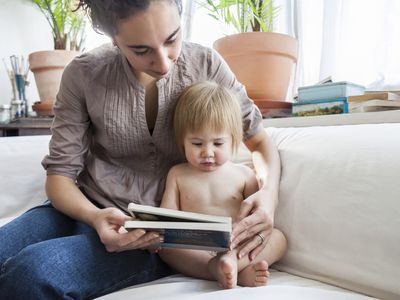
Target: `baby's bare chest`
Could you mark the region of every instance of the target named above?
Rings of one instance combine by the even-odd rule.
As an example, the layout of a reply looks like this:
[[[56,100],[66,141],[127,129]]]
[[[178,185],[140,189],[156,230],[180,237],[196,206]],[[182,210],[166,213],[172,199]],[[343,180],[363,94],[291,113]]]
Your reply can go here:
[[[243,200],[244,180],[237,176],[221,176],[217,178],[208,178],[193,180],[190,178],[185,178],[179,188],[180,205],[182,210],[210,214],[235,217]]]

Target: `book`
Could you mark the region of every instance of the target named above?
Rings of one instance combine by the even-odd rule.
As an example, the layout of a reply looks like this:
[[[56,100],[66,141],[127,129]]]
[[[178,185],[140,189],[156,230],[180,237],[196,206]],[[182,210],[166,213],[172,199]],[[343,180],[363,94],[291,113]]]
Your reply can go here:
[[[354,83],[345,81],[328,83],[309,86],[298,87],[298,101],[303,102],[327,100],[346,97],[356,95],[364,95],[365,87]]]
[[[312,116],[333,114],[337,114],[348,113],[348,104],[345,97],[341,97],[341,98],[325,100],[313,100],[311,101],[294,103],[292,112],[293,116],[297,117],[304,116]]]
[[[347,105],[349,105],[349,112],[351,113],[364,112],[379,111],[390,110],[400,109],[400,100],[386,100],[375,99],[366,101],[358,102],[351,102]]]
[[[362,95],[352,96],[348,96],[347,98],[347,102],[356,102],[372,100],[400,100],[400,95],[390,92],[376,92],[372,93],[366,93]]]
[[[388,92],[396,94],[399,94],[400,96],[400,90],[396,90],[390,89],[392,90],[366,90],[365,93],[377,93]]]
[[[229,249],[232,225],[232,221],[230,217],[226,217],[188,212],[164,208],[141,205],[134,203],[130,203],[127,208],[131,215],[137,219],[125,222],[124,226],[127,230],[134,229],[141,229],[159,232],[164,238],[163,243],[159,244],[163,248],[174,248],[193,249],[213,251],[225,251]]]
[[[324,78],[315,84],[316,85],[326,84],[329,83],[333,83],[334,81],[332,77],[333,76],[329,76],[325,78]]]

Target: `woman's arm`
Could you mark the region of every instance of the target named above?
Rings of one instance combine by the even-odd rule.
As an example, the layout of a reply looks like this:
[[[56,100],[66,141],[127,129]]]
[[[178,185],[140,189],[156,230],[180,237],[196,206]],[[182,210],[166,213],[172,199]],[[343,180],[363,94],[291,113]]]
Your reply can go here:
[[[238,254],[240,258],[248,254],[251,260],[257,256],[265,246],[273,229],[274,221],[274,214],[278,201],[278,194],[280,175],[280,159],[277,149],[264,130],[263,130],[244,142],[252,153],[253,161],[258,179],[261,185],[260,190],[243,201],[238,216],[238,220],[234,225],[232,236],[232,248],[240,244]],[[261,234],[264,238],[263,243],[257,234]]]
[[[153,232],[146,233],[144,230],[140,229],[128,232],[122,228],[125,221],[131,219],[118,209],[113,207],[101,209],[98,208],[87,199],[77,187],[72,179],[61,175],[48,175],[46,181],[46,192],[54,207],[63,213],[74,219],[85,223],[94,228],[97,232],[102,242],[109,252],[118,252],[133,249],[141,249],[150,248],[151,245],[160,243],[160,239],[158,234]]]
[[[95,229],[106,248],[109,252],[148,247],[151,244],[159,242],[159,237],[154,233],[147,233],[143,230],[137,230],[129,232],[124,231],[122,226],[128,217],[117,208],[109,208],[99,209],[84,196],[75,184],[76,177],[84,168],[91,138],[91,122],[86,101],[85,87],[88,86],[87,75],[83,70],[85,64],[85,57],[90,54],[85,54],[71,62],[66,68],[63,73],[62,79],[54,108],[55,115],[52,127],[52,137],[49,149],[49,154],[43,159],[42,164],[47,171],[46,192],[54,207],[58,210],[74,219],[84,222]]]

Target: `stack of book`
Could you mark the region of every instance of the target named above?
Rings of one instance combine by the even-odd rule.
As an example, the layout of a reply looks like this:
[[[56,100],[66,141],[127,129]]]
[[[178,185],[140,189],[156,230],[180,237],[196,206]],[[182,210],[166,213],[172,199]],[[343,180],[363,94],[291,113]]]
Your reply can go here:
[[[369,112],[376,111],[391,110],[400,109],[400,92],[380,91],[382,92],[367,92],[363,95],[355,96],[351,96],[347,97],[348,107],[350,113]]]
[[[330,81],[311,86],[301,87],[298,90],[298,102],[293,104],[292,112],[293,116],[311,116],[333,114],[337,114],[348,113],[348,107],[347,96],[363,95],[366,87],[345,81],[339,82],[328,82]]]

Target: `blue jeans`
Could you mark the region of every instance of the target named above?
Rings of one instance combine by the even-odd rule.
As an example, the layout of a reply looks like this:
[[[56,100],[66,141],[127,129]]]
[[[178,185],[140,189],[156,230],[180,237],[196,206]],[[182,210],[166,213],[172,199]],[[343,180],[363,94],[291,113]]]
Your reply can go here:
[[[133,250],[116,253],[108,253],[101,242],[95,230],[83,223],[78,222],[59,212],[49,204],[44,204],[28,211],[16,219],[0,228],[0,299],[91,299],[137,284],[154,280],[171,274],[170,268],[162,262],[157,254],[153,254],[140,250]]]

